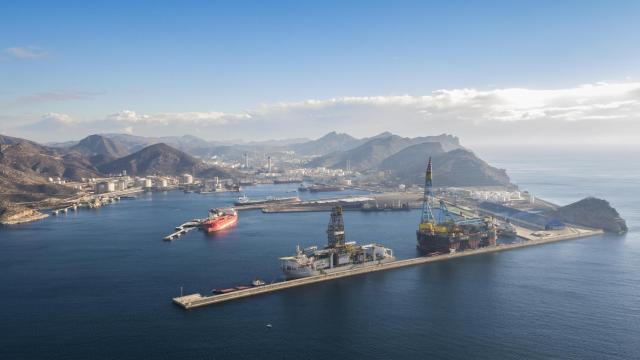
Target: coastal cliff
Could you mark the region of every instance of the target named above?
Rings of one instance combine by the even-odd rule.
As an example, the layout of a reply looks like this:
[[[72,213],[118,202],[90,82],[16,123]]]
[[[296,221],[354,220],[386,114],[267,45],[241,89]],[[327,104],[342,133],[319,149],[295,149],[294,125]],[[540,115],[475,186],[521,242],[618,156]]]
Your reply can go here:
[[[568,223],[602,229],[607,232],[622,234],[627,232],[628,228],[625,221],[613,207],[605,200],[592,197],[589,197],[560,208],[551,214],[552,216]]]

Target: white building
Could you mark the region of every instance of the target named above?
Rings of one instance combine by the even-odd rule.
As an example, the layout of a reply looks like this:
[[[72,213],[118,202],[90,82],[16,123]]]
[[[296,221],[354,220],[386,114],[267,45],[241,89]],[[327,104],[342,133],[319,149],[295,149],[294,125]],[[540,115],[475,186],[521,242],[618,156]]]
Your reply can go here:
[[[127,184],[126,180],[123,179],[119,179],[116,184],[116,190],[121,191],[126,190],[127,186]]]
[[[182,183],[185,184],[193,184],[193,176],[189,174],[183,174],[182,179]]]
[[[106,193],[115,191],[116,187],[115,183],[110,181],[103,181],[98,183],[97,182],[95,192],[98,193]]]

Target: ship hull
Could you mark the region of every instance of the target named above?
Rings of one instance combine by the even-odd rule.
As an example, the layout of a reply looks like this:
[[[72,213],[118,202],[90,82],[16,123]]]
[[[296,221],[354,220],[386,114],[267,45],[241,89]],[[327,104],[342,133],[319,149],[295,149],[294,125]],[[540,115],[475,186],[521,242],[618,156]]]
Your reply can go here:
[[[237,223],[237,215],[226,215],[219,218],[205,222],[203,225],[203,230],[208,233],[211,233],[223,230],[232,226]]]
[[[395,261],[395,257],[387,257],[380,260],[368,261],[363,263],[355,264],[347,264],[331,268],[315,270],[310,267],[303,267],[282,271],[287,279],[296,279],[322,275],[330,274],[342,271],[378,265]]]
[[[492,246],[496,246],[497,235],[495,229],[486,229],[481,231],[477,231],[472,233],[463,233],[458,236],[454,236],[450,234],[434,234],[417,231],[417,247],[420,252],[427,255],[435,253],[447,253],[470,249],[477,249],[483,247]]]
[[[426,234],[418,231],[417,236],[417,246],[418,250],[424,254],[441,253],[450,253],[450,246],[455,246],[456,244],[451,244],[449,237],[444,235],[432,234]]]

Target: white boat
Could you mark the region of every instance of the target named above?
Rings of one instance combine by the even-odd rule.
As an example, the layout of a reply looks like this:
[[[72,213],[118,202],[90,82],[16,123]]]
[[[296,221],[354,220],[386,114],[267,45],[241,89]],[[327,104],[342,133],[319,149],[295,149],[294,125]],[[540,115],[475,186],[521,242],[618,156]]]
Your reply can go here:
[[[242,196],[238,197],[236,204],[244,204],[248,202],[249,202],[249,198],[245,195],[247,194],[243,194]]]
[[[254,279],[256,280],[252,281],[252,286],[256,287],[265,285],[266,283],[263,281],[259,279]]]

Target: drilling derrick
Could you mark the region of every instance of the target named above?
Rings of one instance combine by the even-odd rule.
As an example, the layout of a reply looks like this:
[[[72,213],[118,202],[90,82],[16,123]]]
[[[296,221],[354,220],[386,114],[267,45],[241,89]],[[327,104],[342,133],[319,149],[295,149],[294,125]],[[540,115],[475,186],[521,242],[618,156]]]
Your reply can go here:
[[[345,245],[345,240],[344,225],[342,211],[342,206],[335,206],[332,210],[329,224],[327,229],[328,241],[328,247],[333,248],[343,246]]]
[[[417,247],[423,253],[428,255],[455,252],[459,250],[474,249],[485,246],[494,246],[496,242],[495,230],[492,224],[479,218],[467,219],[459,219],[450,213],[444,201],[440,200],[436,219],[433,212],[434,196],[432,190],[432,165],[431,158],[429,158],[425,178],[425,187],[421,220],[417,233]]]
[[[420,229],[429,227],[428,224],[431,224],[431,228],[435,223],[435,219],[432,208],[433,199],[432,184],[432,160],[430,156],[429,158],[426,171],[423,201]]]

